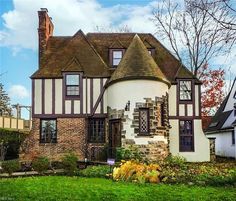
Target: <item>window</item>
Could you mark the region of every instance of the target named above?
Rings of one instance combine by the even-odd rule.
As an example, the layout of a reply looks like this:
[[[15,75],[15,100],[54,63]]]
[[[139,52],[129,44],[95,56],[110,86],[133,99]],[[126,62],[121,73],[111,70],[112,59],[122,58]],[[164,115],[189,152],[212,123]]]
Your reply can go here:
[[[112,50],[112,64],[113,66],[117,66],[120,62],[122,58],[123,54],[123,51],[121,50]]]
[[[66,96],[79,96],[79,87],[80,77],[79,75],[75,75],[69,74],[71,75],[66,75]]]
[[[148,135],[149,133],[149,109],[147,108],[140,108],[139,111],[139,134],[144,135]]]
[[[187,120],[183,121],[181,119],[180,124],[180,151],[194,151],[194,142],[193,127],[192,122],[191,120]]]
[[[232,145],[235,145],[235,131],[233,129],[232,134]]]
[[[105,119],[93,118],[95,119],[89,119],[88,132],[89,136],[88,137],[89,142],[96,143],[103,143],[105,140]]]
[[[192,82],[190,81],[183,81],[183,80],[179,82],[180,94],[179,93],[180,100],[184,100],[182,101],[188,100],[192,100]]]
[[[236,90],[233,97],[235,100],[236,98]]]
[[[149,54],[152,55],[153,55],[154,51],[154,49],[148,49]]]
[[[57,123],[55,119],[48,119],[46,120],[41,120],[40,137],[40,142],[43,143],[56,143],[57,141]]]

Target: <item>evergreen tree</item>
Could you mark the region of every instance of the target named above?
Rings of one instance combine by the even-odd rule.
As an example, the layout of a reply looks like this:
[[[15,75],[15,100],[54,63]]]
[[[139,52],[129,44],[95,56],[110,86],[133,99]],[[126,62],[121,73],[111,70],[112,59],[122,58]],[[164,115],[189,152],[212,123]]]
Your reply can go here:
[[[0,84],[0,116],[7,115],[11,116],[11,112],[10,99],[8,95],[4,89],[3,87],[5,86],[1,83]]]

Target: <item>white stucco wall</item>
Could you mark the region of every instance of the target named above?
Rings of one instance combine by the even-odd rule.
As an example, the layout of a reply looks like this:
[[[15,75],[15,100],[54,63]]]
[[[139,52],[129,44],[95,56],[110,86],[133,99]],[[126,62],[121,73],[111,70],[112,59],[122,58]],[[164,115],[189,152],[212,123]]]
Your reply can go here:
[[[44,97],[45,109],[44,107],[45,111],[45,114],[52,114],[52,79],[45,79],[45,84]]]
[[[195,116],[199,116],[199,109],[200,105],[198,104],[200,104],[199,101],[199,87],[202,87],[199,85],[195,85]]]
[[[63,97],[62,92],[63,91],[62,88],[63,88],[62,85],[62,79],[55,79],[55,113],[58,114],[62,114],[62,98],[63,100],[62,95]]]
[[[38,79],[35,79],[34,82],[35,82],[34,87],[35,85],[34,93],[35,91],[34,104],[34,113],[37,114],[41,114],[42,112],[42,80]]]
[[[232,132],[230,131],[226,132],[222,132],[220,133],[208,134],[207,136],[208,138],[213,137],[215,137],[215,147],[216,155],[222,156],[225,157],[236,157],[236,146],[232,144]]]
[[[179,155],[184,157],[190,162],[196,162],[209,161],[210,159],[210,152],[209,141],[205,136],[202,130],[202,123],[200,119],[196,119],[193,121],[194,127],[194,147],[195,151],[193,152],[179,152],[179,120],[175,119],[176,120],[170,120],[171,129],[170,130],[170,152],[174,155]]]
[[[169,90],[169,116],[176,116],[177,114],[177,104],[176,106],[177,100],[177,85],[172,85]]]
[[[124,126],[124,130],[126,130],[126,138],[129,139],[134,139],[136,144],[148,144],[148,141],[152,141],[161,140],[167,142],[165,138],[162,136],[156,136],[153,138],[147,137],[135,138],[134,135],[134,128],[131,128],[132,121],[133,117],[133,112],[137,102],[145,102],[144,98],[150,98],[154,100],[155,100],[155,97],[160,97],[165,96],[168,91],[168,86],[164,83],[155,81],[147,80],[131,80],[129,81],[125,81],[116,83],[108,87],[106,91],[107,97],[107,103],[110,108],[111,106],[111,109],[115,109],[119,110],[124,109],[128,101],[130,101],[130,111],[125,111],[125,115],[128,115],[128,119],[126,121],[123,125]]]

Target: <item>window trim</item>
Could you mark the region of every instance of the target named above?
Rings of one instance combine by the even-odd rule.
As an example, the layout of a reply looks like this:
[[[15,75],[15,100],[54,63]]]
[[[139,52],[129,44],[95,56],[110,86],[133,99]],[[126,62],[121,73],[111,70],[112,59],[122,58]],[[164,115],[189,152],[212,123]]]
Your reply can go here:
[[[113,52],[116,51],[121,51],[122,52],[122,56],[121,60],[123,58],[125,51],[125,49],[123,48],[113,48],[109,49],[109,60],[110,66],[113,68],[115,68],[119,65],[113,65]]]
[[[89,118],[88,121],[88,125],[87,129],[88,127],[87,139],[88,143],[95,143],[93,144],[105,143],[106,139],[106,119],[101,117],[92,117],[94,118]],[[91,140],[90,127],[90,121],[93,120],[103,120],[104,124],[103,123],[104,128],[102,129],[104,129],[103,138],[101,141],[93,141]]]
[[[194,131],[194,123],[193,119],[179,119],[179,152],[195,152],[195,145],[194,136],[195,138]],[[188,134],[181,135],[181,130],[180,123],[181,121],[185,121],[183,122],[190,121],[191,123],[192,131],[192,135],[186,135]],[[186,150],[182,149],[181,144],[181,137],[183,136],[191,136],[192,138],[192,150]]]
[[[77,99],[75,100],[80,100],[82,96],[82,92],[83,86],[82,87],[83,81],[82,74],[79,72],[65,72],[67,73],[63,73],[63,95],[65,100],[72,100]],[[79,95],[67,95],[67,91],[66,76],[69,75],[79,75],[79,86],[78,84],[79,90]],[[77,86],[76,84],[75,86]]]
[[[40,119],[40,123],[39,136],[39,143],[42,144],[53,144],[57,143],[58,137],[57,121],[57,119],[55,118],[42,118],[44,119]],[[42,121],[55,121],[56,123],[56,137],[55,141],[50,142],[44,141],[43,142],[42,135]]]
[[[150,134],[150,109],[145,107],[141,107],[140,109],[139,107],[139,136],[149,136]],[[148,129],[147,127],[147,132],[141,132],[141,123],[140,125],[141,121],[140,113],[142,110],[147,111],[147,125]]]
[[[178,99],[179,103],[191,103],[193,102],[195,93],[194,92],[194,81],[191,79],[179,79],[178,82]],[[180,86],[180,82],[182,81],[187,81],[191,82],[191,99],[185,100],[181,100],[180,93],[181,91]]]

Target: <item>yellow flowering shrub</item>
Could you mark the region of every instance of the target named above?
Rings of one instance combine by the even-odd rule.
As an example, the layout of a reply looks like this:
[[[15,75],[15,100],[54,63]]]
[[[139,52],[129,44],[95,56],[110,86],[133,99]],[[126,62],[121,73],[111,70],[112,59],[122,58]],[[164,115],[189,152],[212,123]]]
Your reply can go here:
[[[138,162],[134,160],[129,160],[131,161],[122,161],[119,167],[115,167],[113,170],[113,179],[117,181],[130,181],[140,183],[159,183],[160,181],[159,177],[161,168],[160,167],[158,164],[152,164],[148,165],[143,163]]]

